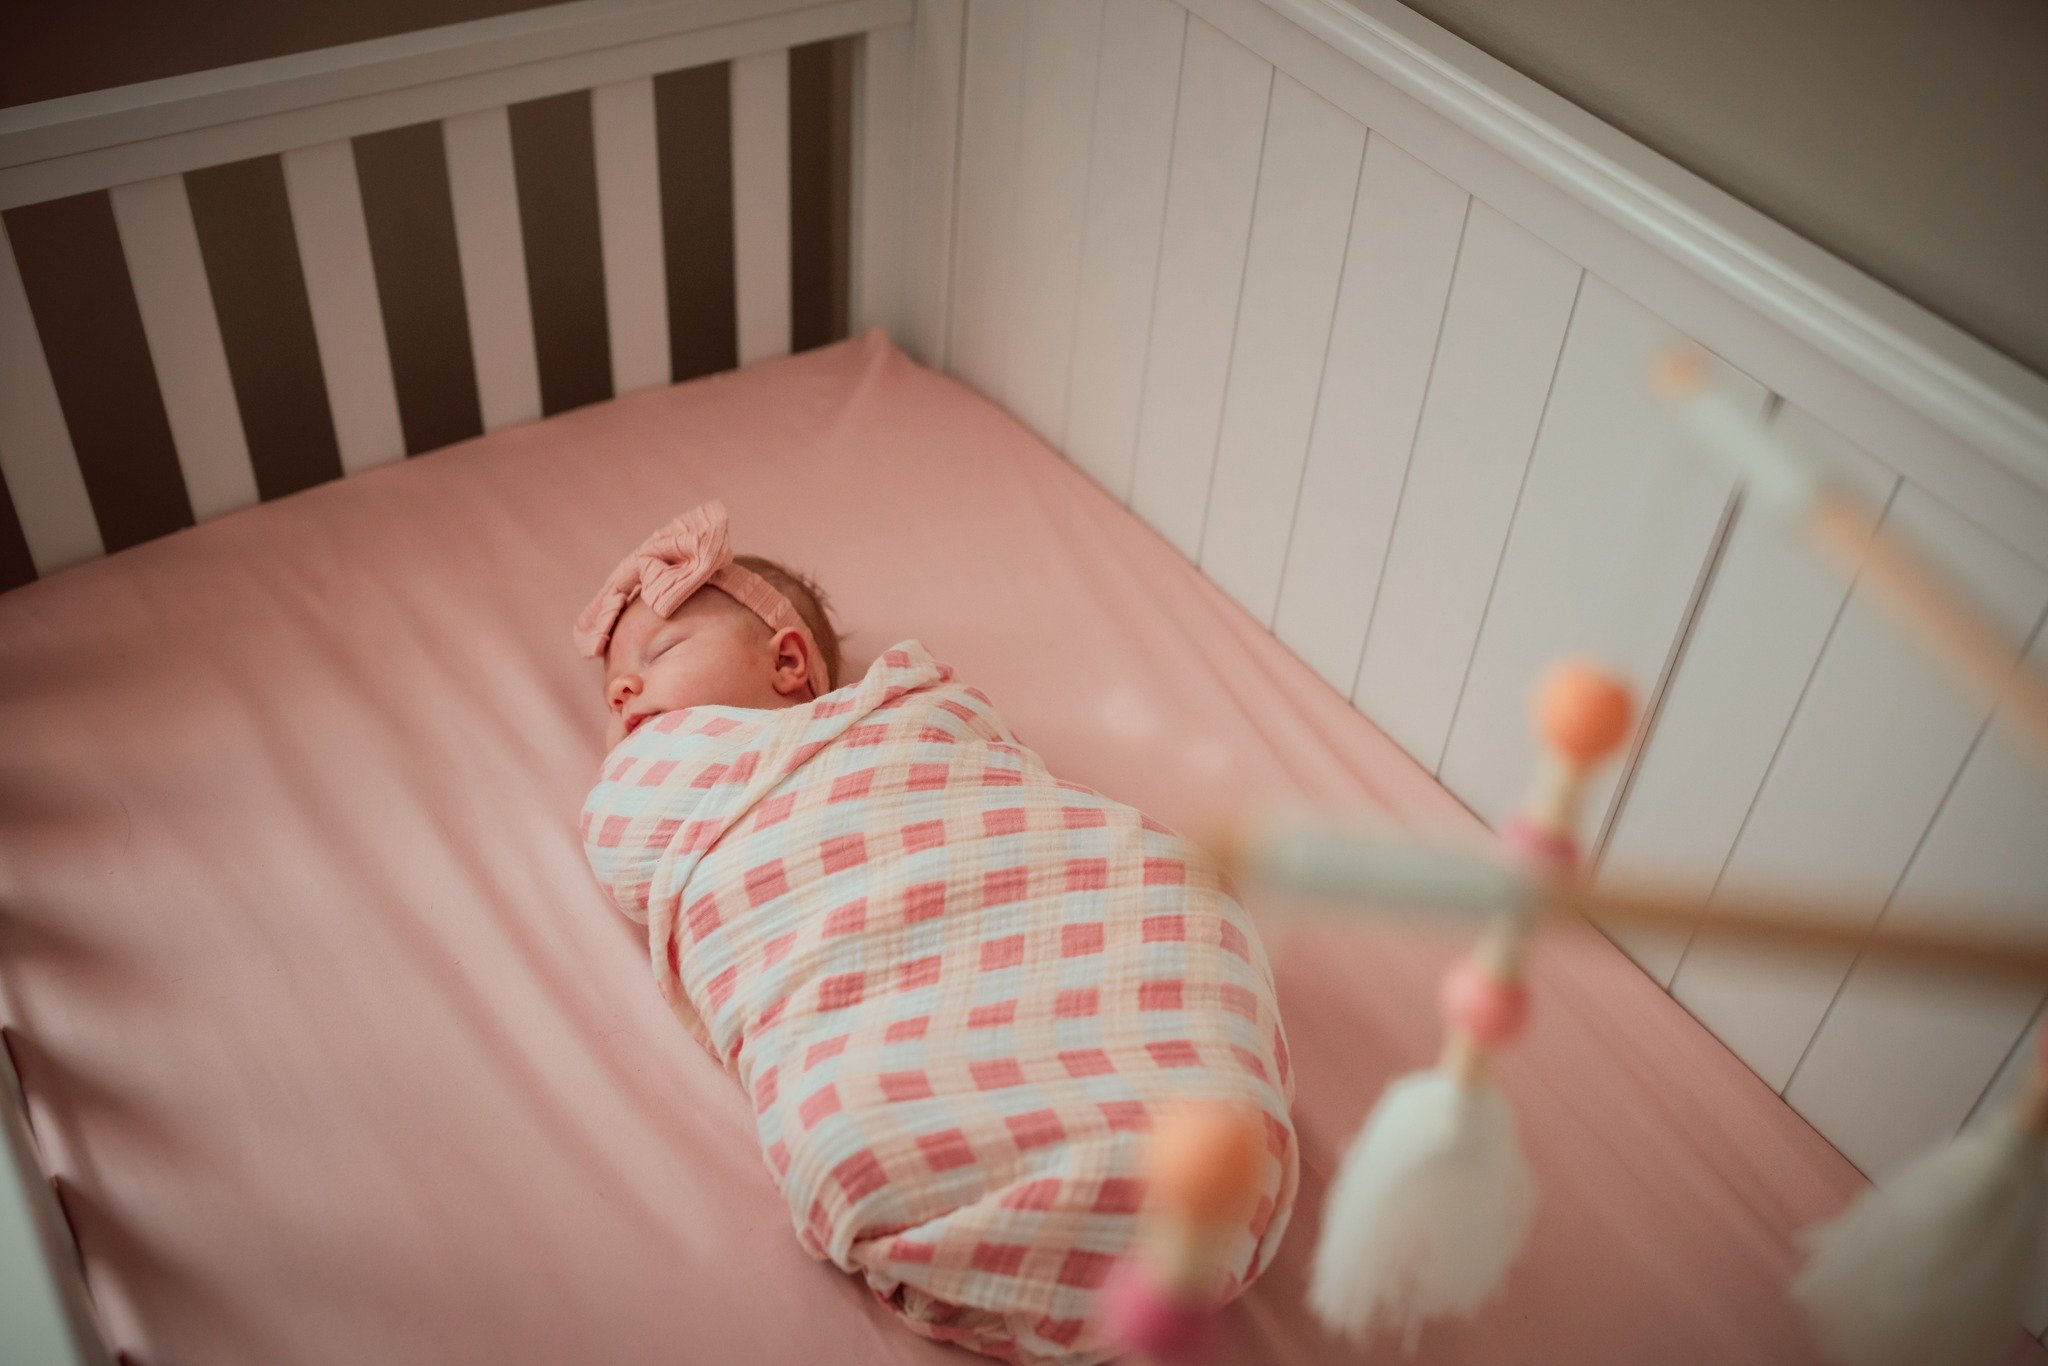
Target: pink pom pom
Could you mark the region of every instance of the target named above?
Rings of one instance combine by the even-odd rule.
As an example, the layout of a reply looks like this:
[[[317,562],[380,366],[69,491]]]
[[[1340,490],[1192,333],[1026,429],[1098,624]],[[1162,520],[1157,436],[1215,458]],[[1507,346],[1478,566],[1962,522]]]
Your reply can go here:
[[[1540,870],[1563,875],[1576,871],[1579,853],[1577,841],[1569,834],[1543,828],[1523,815],[1510,817],[1500,832],[1500,840],[1503,847],[1523,862]]]
[[[1191,1363],[1200,1360],[1212,1343],[1215,1317],[1212,1306],[1175,1299],[1167,1292],[1147,1266],[1129,1259],[1117,1263],[1103,1291],[1103,1325],[1123,1347],[1165,1362]]]
[[[1454,966],[1444,980],[1439,1004],[1446,1019],[1490,1050],[1514,1040],[1526,1025],[1530,1001],[1525,984],[1503,981],[1469,958]]]

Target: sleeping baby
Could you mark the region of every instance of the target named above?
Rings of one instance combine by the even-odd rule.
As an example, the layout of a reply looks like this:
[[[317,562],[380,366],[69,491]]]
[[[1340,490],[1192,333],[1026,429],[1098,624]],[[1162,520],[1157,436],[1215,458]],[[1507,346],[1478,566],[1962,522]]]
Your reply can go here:
[[[857,1276],[916,1332],[1014,1362],[1095,1362],[1113,1353],[1094,1317],[1096,1293],[1131,1242],[1144,1195],[1143,1144],[1153,1118],[1179,1099],[1224,1099],[1257,1106],[1267,1118],[1268,1154],[1258,1205],[1217,1271],[1232,1296],[1271,1262],[1298,1185],[1290,1074],[1266,959],[1248,919],[1190,844],[1135,810],[1054,776],[1008,729],[988,699],[911,639],[886,650],[860,678],[842,679],[840,645],[817,586],[766,559],[732,556],[725,508],[712,501],[661,527],[617,567],[575,625],[580,652],[603,661],[609,752],[581,816],[592,869],[625,914],[646,925],[655,980],[679,1019],[737,1078],[753,1101],[764,1160],[806,1250]]]

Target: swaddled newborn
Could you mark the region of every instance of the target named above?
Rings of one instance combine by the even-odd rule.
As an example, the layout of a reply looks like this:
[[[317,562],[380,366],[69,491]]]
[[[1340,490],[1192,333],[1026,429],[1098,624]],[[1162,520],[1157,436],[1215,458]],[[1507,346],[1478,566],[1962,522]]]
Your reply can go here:
[[[1115,1260],[1129,1248],[1144,1195],[1143,1144],[1154,1115],[1180,1099],[1223,1099],[1259,1107],[1270,1139],[1259,1201],[1214,1273],[1231,1295],[1267,1266],[1283,1233],[1298,1182],[1289,1069],[1266,959],[1248,920],[1189,844],[1135,810],[1051,775],[977,691],[912,640],[887,649],[860,678],[840,680],[839,644],[816,585],[765,560],[732,558],[724,507],[712,502],[661,528],[619,566],[576,624],[579,649],[602,660],[611,749],[581,817],[587,857],[622,911],[645,925],[656,982],[681,1021],[740,1081],[754,1101],[765,1162],[807,1250],[858,1276],[917,1332],[1015,1362],[1097,1362],[1112,1351],[1095,1322],[1094,1301]]]

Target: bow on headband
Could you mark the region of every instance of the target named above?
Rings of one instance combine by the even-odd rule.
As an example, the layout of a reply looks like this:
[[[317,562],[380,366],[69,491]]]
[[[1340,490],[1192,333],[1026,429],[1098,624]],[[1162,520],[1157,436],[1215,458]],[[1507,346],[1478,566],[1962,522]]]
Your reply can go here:
[[[575,645],[584,657],[602,657],[619,617],[637,594],[659,617],[668,618],[698,589],[707,585],[723,591],[761,618],[773,630],[796,628],[809,648],[812,667],[820,673],[810,684],[813,697],[822,696],[831,683],[814,637],[786,596],[759,575],[733,562],[727,509],[715,499],[681,515],[655,531],[613,570],[598,594],[579,615],[574,628]]]

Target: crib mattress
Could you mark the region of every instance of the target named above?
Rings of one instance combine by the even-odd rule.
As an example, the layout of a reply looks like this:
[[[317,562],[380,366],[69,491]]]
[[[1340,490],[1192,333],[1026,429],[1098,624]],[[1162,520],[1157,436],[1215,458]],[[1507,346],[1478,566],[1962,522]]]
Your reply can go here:
[[[1230,799],[1310,797],[1414,828],[1474,828],[1461,805],[1170,547],[1021,425],[959,383],[919,367],[876,331],[824,349],[570,413],[294,495],[63,572],[0,597],[0,1002],[46,1162],[58,1182],[112,1346],[145,1363],[964,1361],[894,1324],[858,1283],[803,1253],[757,1152],[747,1098],[672,1018],[650,979],[643,944],[585,867],[575,817],[603,753],[595,667],[570,649],[569,623],[607,569],[658,520],[712,495],[732,507],[738,545],[817,572],[849,629],[849,677],[892,641],[914,636],[980,686],[1055,771],[1183,827]],[[1546,942],[1534,960],[1537,1019],[1503,1074],[1543,1191],[1530,1252],[1480,1319],[1424,1333],[1421,1361],[1798,1361],[1815,1354],[1786,1296],[1799,1227],[1838,1208],[1862,1182],[1847,1162],[1605,940],[1588,930]],[[1435,981],[1457,944],[1385,930],[1266,921],[1296,1071],[1303,1186],[1294,1226],[1274,1268],[1228,1315],[1226,1360],[1301,1362],[1357,1359],[1320,1333],[1301,1303],[1322,1200],[1337,1158],[1387,1078],[1433,1059]]]

